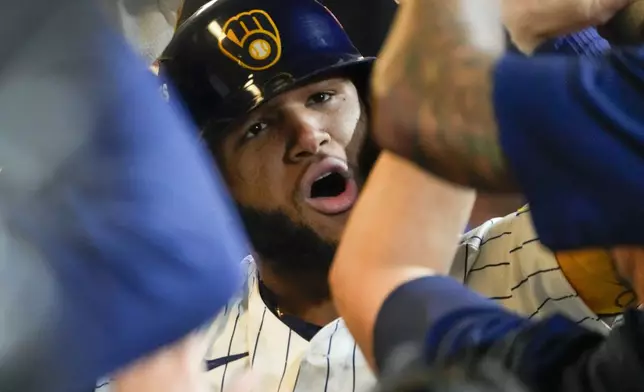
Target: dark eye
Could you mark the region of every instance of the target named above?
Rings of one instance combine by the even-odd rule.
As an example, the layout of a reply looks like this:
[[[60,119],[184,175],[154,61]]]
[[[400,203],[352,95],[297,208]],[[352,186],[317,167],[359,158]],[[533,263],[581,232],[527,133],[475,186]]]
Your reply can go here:
[[[246,132],[244,135],[244,139],[250,139],[255,137],[260,133],[267,128],[267,124],[263,122],[257,122],[248,127]]]
[[[329,100],[333,95],[332,93],[326,92],[319,92],[314,94],[309,97],[309,103],[312,104],[316,104],[323,103]]]

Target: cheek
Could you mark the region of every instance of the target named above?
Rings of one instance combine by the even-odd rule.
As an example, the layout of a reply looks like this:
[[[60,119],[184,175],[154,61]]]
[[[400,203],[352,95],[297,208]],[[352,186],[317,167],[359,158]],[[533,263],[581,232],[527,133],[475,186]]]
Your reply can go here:
[[[249,150],[240,154],[229,166],[229,182],[232,194],[236,201],[247,206],[253,207],[264,210],[273,210],[283,203],[283,187],[279,186],[283,176],[282,171],[283,167],[279,163],[279,157],[276,153],[271,154],[263,149],[261,150]]]

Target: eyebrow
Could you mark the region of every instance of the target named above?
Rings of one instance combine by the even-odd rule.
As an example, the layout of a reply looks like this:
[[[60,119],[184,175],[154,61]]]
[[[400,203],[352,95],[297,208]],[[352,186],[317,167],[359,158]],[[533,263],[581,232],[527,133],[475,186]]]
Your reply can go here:
[[[252,117],[257,117],[261,118],[264,114],[265,111],[271,111],[276,109],[275,107],[280,103],[274,99],[280,96],[278,96],[274,97],[268,101],[263,103],[257,108],[252,111],[252,112],[245,115],[237,121],[234,121],[229,125],[230,129],[241,128],[250,121]],[[311,90],[308,95],[312,94],[317,91],[327,89],[338,84],[338,79],[343,80],[340,78],[328,78],[300,86],[299,88],[306,88]],[[261,115],[253,115],[253,112],[262,110]],[[290,90],[285,93],[291,92],[295,90]]]

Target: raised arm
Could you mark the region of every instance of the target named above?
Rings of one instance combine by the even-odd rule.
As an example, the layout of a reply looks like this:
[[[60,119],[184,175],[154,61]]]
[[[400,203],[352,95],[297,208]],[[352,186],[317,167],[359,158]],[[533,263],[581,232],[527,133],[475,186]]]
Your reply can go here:
[[[531,205],[536,227],[544,244],[556,250],[584,247],[609,247],[616,244],[639,244],[644,238],[638,228],[644,213],[641,208],[644,186],[640,180],[644,174],[644,141],[640,138],[644,128],[644,67],[644,48],[614,50],[597,59],[568,56],[540,56],[529,58],[518,55],[500,55],[500,45],[495,35],[494,2],[486,2],[487,9],[476,10],[477,1],[407,0],[401,7],[396,23],[373,75],[376,138],[383,147],[412,160],[427,170],[456,183],[495,192],[513,190],[515,179]]]
[[[407,161],[385,151],[379,158],[348,223],[330,273],[330,283],[336,307],[368,360],[375,366],[373,347],[376,319],[385,300],[397,288],[410,281],[423,277],[446,274],[450,267],[460,236],[468,219],[475,196],[473,191],[457,187],[423,171]],[[415,322],[401,323],[410,328],[398,332],[406,338],[420,341],[425,334],[428,318],[440,317],[442,309],[431,308],[432,314],[424,314],[425,306],[410,304],[408,309],[415,311]],[[396,343],[399,337],[390,336]]]
[[[519,86],[532,77],[528,66],[524,73],[500,74],[498,63],[502,59],[504,39],[501,28],[501,21],[507,24],[513,38],[529,51],[541,40],[606,21],[618,10],[629,4],[632,0],[569,0],[554,2],[526,0],[481,2],[476,0],[451,1],[431,0],[407,0],[401,3],[396,21],[380,57],[372,79],[374,104],[376,108],[375,136],[382,146],[414,161],[433,173],[458,183],[490,191],[506,191],[516,189],[506,164],[506,157],[499,144],[498,132],[510,131],[500,121],[498,110],[504,103],[496,94],[499,78],[505,81],[512,77]],[[517,89],[515,98],[521,102],[522,95],[536,94],[547,107],[549,97],[523,89]],[[537,118],[543,110],[537,105],[529,109]],[[564,66],[552,72],[569,73]],[[530,10],[522,13],[518,9]]]
[[[414,161],[426,169],[457,183],[493,190],[513,188],[507,176],[505,160],[497,140],[496,132],[497,126],[494,114],[492,99],[493,72],[496,61],[504,52],[504,38],[500,20],[500,9],[498,1],[405,0],[401,5],[393,27],[375,68],[372,80],[373,95],[375,102],[375,137],[382,146]]]

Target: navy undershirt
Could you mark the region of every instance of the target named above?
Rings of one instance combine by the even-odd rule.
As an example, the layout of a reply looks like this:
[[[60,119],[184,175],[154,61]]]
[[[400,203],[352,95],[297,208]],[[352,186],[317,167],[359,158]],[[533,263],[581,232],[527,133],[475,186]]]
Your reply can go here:
[[[259,292],[262,299],[265,304],[270,311],[288,327],[304,339],[309,341],[320,331],[322,327],[302,320],[296,317],[285,314],[279,317],[277,310],[277,298],[275,294],[271,292],[261,280],[259,280]]]

